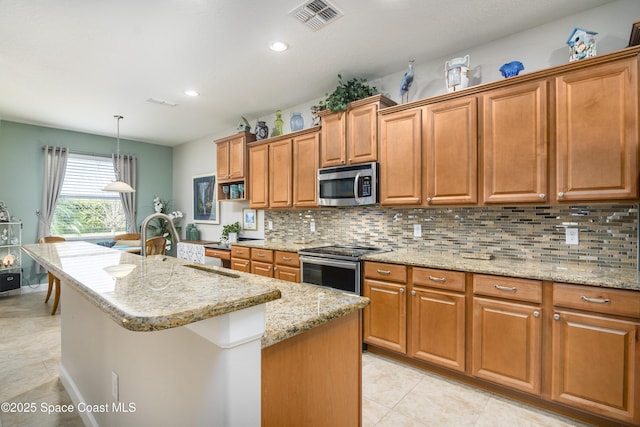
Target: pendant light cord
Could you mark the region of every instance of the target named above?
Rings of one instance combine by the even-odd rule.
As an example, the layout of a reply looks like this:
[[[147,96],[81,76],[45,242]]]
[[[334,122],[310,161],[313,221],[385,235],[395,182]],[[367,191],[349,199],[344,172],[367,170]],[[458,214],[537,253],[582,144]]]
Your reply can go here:
[[[119,115],[113,115],[115,116],[113,117],[117,119],[117,147],[116,168],[116,181],[120,181],[120,170],[119,166],[120,162],[119,145],[120,145],[119,138],[119,123],[122,118],[123,120],[123,116]]]

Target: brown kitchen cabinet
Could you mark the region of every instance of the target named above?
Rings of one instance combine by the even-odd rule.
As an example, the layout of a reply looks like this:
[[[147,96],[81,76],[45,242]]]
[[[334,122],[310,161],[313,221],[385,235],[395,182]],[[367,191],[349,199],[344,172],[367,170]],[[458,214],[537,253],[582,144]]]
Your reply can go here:
[[[273,277],[273,251],[268,249],[256,248],[251,248],[250,251],[251,262],[250,271],[251,273],[263,276],[269,277]]]
[[[477,203],[477,152],[478,148],[477,121],[477,100],[475,96],[471,96],[437,103],[425,107],[422,126],[424,133],[424,145],[422,163],[426,205],[460,205]]]
[[[640,293],[627,291],[560,284],[554,284],[554,310],[552,326],[552,387],[551,398],[556,401],[587,410],[594,413],[629,423],[640,424],[640,342],[638,336],[640,332]]]
[[[292,139],[286,139],[269,143],[269,207],[274,208],[283,208],[292,207],[292,191],[293,187],[292,182],[293,171],[292,156]]]
[[[465,370],[465,273],[414,267],[411,295],[411,319],[410,329],[411,343],[409,356],[462,372]]]
[[[249,170],[247,166],[247,144],[255,140],[255,135],[248,132],[241,132],[241,133],[214,141],[216,144],[216,151],[218,190],[219,200],[247,200],[249,193],[249,189],[246,184]],[[222,184],[233,184],[245,184],[245,191],[243,197],[238,199],[225,199],[222,190]]]
[[[249,185],[251,188],[249,207],[260,209],[268,208],[269,204],[269,148],[267,143],[262,145],[252,146],[249,149],[249,165],[251,172],[249,180]]]
[[[318,131],[308,134],[299,136],[293,139],[293,207],[317,207],[317,194],[318,190],[317,177],[317,171],[319,167],[320,132]]]
[[[274,276],[275,278],[291,282],[300,283],[300,268],[299,255],[293,252],[275,251],[274,258]]]
[[[250,265],[251,263],[250,258],[251,260],[250,248],[235,246],[231,245],[231,269],[246,272],[250,272],[251,268]]]
[[[486,92],[482,94],[483,111],[482,118],[482,199],[484,203],[510,203],[533,202],[543,203],[548,201],[548,185],[547,181],[548,167],[548,147],[547,78],[538,81],[528,82]]]
[[[638,57],[627,58],[565,73],[555,78],[556,90],[556,165],[555,176],[556,197],[558,202],[597,201],[638,198],[638,146],[639,124],[638,99]]]
[[[221,260],[223,267],[230,268],[231,256],[230,250],[226,250],[210,248],[205,248],[205,256],[208,257],[217,258]]]
[[[378,128],[377,111],[382,108],[396,104],[382,95],[375,95],[370,97],[350,103],[346,111],[336,112],[324,111],[319,113],[322,121],[321,132],[321,147],[320,166],[325,167],[378,161]]]
[[[368,262],[364,262],[364,268],[363,295],[372,301],[363,311],[364,334],[363,341],[370,344],[405,354],[407,350],[407,303],[406,299],[407,281],[407,267],[402,265]]]
[[[381,206],[406,205],[420,205],[422,197],[422,108],[408,109],[380,116],[380,173],[379,177],[380,202]]]
[[[541,316],[542,284],[538,281],[481,275],[473,275],[473,293],[472,365],[471,371],[474,376],[539,396],[541,389],[541,359],[542,320]]]

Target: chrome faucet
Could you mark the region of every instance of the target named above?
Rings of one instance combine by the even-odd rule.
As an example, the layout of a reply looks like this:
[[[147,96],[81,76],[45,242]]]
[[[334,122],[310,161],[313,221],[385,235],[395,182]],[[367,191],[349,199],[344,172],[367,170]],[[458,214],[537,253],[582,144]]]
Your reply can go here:
[[[145,218],[141,226],[141,256],[146,257],[146,236],[148,223],[152,220],[157,218],[166,220],[169,224],[171,234],[173,238],[172,243],[177,246],[180,240],[180,238],[175,226],[171,217],[165,214],[161,213],[153,213]]]

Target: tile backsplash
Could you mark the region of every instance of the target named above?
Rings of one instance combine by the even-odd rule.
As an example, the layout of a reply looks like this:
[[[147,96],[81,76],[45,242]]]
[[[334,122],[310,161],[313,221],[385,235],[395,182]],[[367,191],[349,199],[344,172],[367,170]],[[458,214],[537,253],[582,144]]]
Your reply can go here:
[[[638,204],[608,204],[602,205],[427,208],[381,208],[377,206],[299,210],[265,210],[265,224],[272,221],[272,230],[265,230],[265,240],[281,240],[319,245],[334,243],[362,244],[399,249],[410,249],[434,253],[491,255],[495,258],[551,262],[578,262],[616,268],[638,268]],[[579,228],[579,245],[567,245],[565,239],[565,227]],[[414,224],[421,224],[422,237],[414,237]],[[311,222],[315,222],[315,232],[311,232]]]

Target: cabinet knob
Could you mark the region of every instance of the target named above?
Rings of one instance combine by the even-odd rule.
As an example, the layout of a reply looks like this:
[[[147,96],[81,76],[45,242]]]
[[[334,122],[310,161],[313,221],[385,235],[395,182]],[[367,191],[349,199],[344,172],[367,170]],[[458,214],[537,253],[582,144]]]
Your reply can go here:
[[[554,320],[560,320],[560,315],[556,313],[556,314],[553,315]]]
[[[431,197],[427,197],[427,202],[431,203],[430,202],[434,199]]]
[[[411,293],[412,296],[415,296],[416,295],[416,291],[414,290],[412,290]]]
[[[540,312],[538,311],[534,311],[533,314],[534,317],[536,318],[540,317]]]
[[[400,294],[404,294],[405,290],[404,288],[400,288],[399,291]]]
[[[558,192],[558,198],[563,198],[564,196],[564,192]]]
[[[539,193],[539,197],[541,200],[545,200],[546,199],[546,195],[542,193],[540,195]]]

